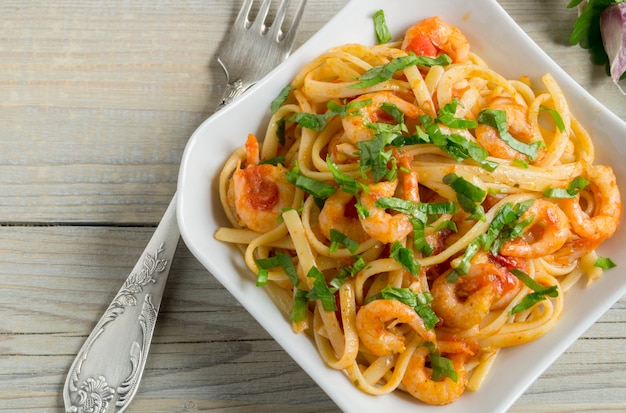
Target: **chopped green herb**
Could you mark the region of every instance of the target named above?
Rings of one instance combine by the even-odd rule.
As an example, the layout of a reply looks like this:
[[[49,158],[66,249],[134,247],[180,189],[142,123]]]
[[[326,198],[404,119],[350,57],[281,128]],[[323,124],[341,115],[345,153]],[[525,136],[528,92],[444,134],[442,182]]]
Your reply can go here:
[[[455,268],[448,274],[446,278],[447,282],[452,283],[456,281],[459,277],[468,273],[470,268],[470,264],[472,259],[479,251],[482,246],[482,241],[480,237],[478,237],[471,241],[468,245],[456,268]]]
[[[550,114],[556,125],[558,130],[562,133],[565,132],[565,125],[563,120],[559,113],[559,112],[554,109],[546,107],[542,105],[540,108],[542,110],[548,111]]]
[[[342,172],[330,159],[330,157],[327,157],[326,160],[327,165],[335,181],[340,187],[346,193],[354,195],[358,195],[360,191],[367,191],[368,187],[354,178]]]
[[[265,285],[268,279],[268,270],[274,268],[281,267],[294,286],[298,286],[298,278],[296,269],[290,256],[279,251],[274,255],[276,256],[263,259],[258,259],[254,261],[259,269],[259,273],[257,277],[257,286]]]
[[[575,198],[579,193],[582,190],[588,185],[589,185],[589,181],[581,177],[576,177],[568,184],[567,188],[546,188],[543,193],[544,196],[552,198]]]
[[[598,257],[596,261],[594,262],[594,266],[604,269],[610,269],[616,267],[617,264],[607,257]]]
[[[516,268],[510,270],[510,272],[534,292],[526,295],[522,300],[522,301],[512,308],[510,312],[511,315],[527,310],[537,303],[546,299],[546,297],[558,297],[558,289],[557,285],[549,286],[544,286],[537,282],[524,272]]]
[[[540,141],[528,144],[515,139],[508,131],[506,115],[506,112],[502,110],[484,109],[478,114],[478,122],[492,127],[496,128],[500,137],[505,143],[518,152],[527,156],[532,161],[537,159],[540,149],[546,145]]]
[[[376,11],[373,16],[374,24],[375,31],[378,44],[388,43],[391,39],[391,35],[385,19],[384,13],[382,9]]]
[[[338,250],[339,245],[343,245],[347,250],[353,254],[357,251],[359,247],[359,243],[349,237],[341,232],[331,227],[330,234],[330,239],[331,243],[329,249],[330,252],[334,252]]]
[[[431,379],[435,381],[439,381],[444,377],[450,378],[455,384],[458,380],[458,374],[455,369],[452,360],[443,356],[442,356],[437,353],[431,352],[429,356],[432,371],[431,375]]]
[[[432,246],[428,242],[425,235],[425,223],[419,219],[413,218],[409,218],[410,221],[413,227],[413,245],[415,249],[421,253],[426,256],[430,256],[434,250]]]
[[[275,166],[280,164],[284,164],[285,160],[285,157],[283,156],[277,156],[272,158],[263,160],[260,161],[259,164],[268,164],[273,165]]]
[[[449,127],[457,129],[471,129],[476,128],[477,122],[474,120],[459,118],[455,116],[458,104],[458,99],[454,98],[451,102],[447,103],[444,107],[440,109],[437,118],[438,121]]]
[[[375,300],[383,299],[388,300],[397,300],[414,309],[417,313],[422,318],[427,329],[433,329],[435,325],[439,322],[439,318],[432,309],[430,304],[433,300],[432,296],[429,292],[419,293],[415,293],[408,288],[395,288],[387,285],[378,293],[368,298],[365,302],[366,304]]]
[[[442,55],[436,58],[432,58],[423,56],[416,56],[414,53],[409,55],[399,57],[392,59],[389,63],[382,65],[373,67],[358,78],[358,82],[349,86],[351,88],[366,88],[392,79],[394,74],[399,71],[415,65],[430,67],[431,66],[445,66],[451,63],[450,57],[446,55]]]
[[[325,128],[329,117],[329,113],[334,116],[334,114],[327,112],[323,114],[318,114],[299,112],[294,114],[287,118],[287,121],[290,122],[297,123],[299,126],[319,132]]]
[[[472,215],[468,218],[470,219],[484,220],[484,210],[481,204],[487,194],[485,190],[460,177],[454,173],[450,173],[444,176],[443,181],[446,185],[450,186],[457,194],[457,200],[462,209]]]
[[[287,99],[293,87],[291,83],[283,88],[279,94],[272,102],[270,106],[271,113],[273,114],[277,112],[278,110]]]
[[[349,279],[363,269],[364,269],[367,264],[365,260],[361,256],[357,256],[355,262],[349,266],[345,266],[340,269],[338,273],[329,283],[334,288],[338,289]]]
[[[337,307],[335,298],[334,291],[330,289],[326,282],[324,275],[317,267],[313,266],[307,274],[307,277],[313,278],[313,288],[308,292],[307,297],[310,301],[321,300],[324,311],[336,311]]]
[[[430,141],[452,157],[454,159],[459,162],[469,158],[474,159],[484,170],[493,171],[498,166],[497,162],[487,160],[488,152],[481,146],[475,142],[469,140],[458,134],[444,134],[441,130],[438,124],[434,123],[432,118],[427,115],[419,116],[420,120]]]
[[[308,300],[307,296],[308,292],[304,290],[297,289],[294,296],[294,300],[292,308],[289,316],[289,320],[294,322],[298,322],[302,321],[306,318],[307,312]]]
[[[390,250],[390,256],[404,268],[410,272],[415,278],[419,278],[421,266],[419,262],[415,257],[413,253],[410,249],[403,247],[399,241],[395,241]]]
[[[390,144],[392,137],[385,134],[376,134],[373,140],[357,142],[360,156],[360,160],[359,169],[363,175],[367,169],[371,169],[372,178],[377,182],[384,178],[391,180],[395,179],[397,171],[395,158],[392,155],[392,151],[385,151],[385,147]]]
[[[337,188],[324,182],[311,178],[301,174],[297,161],[293,168],[286,173],[286,178],[288,182],[294,185],[298,188],[310,194],[317,199],[325,199],[336,192]]]

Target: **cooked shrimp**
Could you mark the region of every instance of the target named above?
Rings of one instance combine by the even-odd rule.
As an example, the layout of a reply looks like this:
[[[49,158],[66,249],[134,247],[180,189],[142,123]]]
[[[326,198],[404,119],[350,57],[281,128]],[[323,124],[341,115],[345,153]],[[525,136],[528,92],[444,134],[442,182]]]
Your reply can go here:
[[[613,235],[617,229],[622,209],[622,204],[615,176],[612,169],[608,166],[602,165],[596,165],[587,167],[586,174],[594,201],[593,211],[591,216],[582,210],[580,203],[580,194],[574,199],[561,199],[560,203],[570,221],[573,231],[583,239],[598,244]]]
[[[501,306],[500,298],[507,294],[511,289],[519,287],[518,282],[513,280],[504,270],[492,263],[486,262],[480,262],[471,264],[469,272],[451,283],[447,281],[447,272],[440,276],[434,281],[431,290],[433,297],[432,307],[435,312],[443,321],[444,325],[455,328],[468,329],[477,325],[484,319],[497,302]]]
[[[287,181],[286,176],[287,169],[280,165],[259,164],[259,149],[258,142],[255,136],[250,134],[246,143],[246,163],[245,168],[238,167],[234,173],[229,188],[229,203],[233,206],[241,224],[257,232],[268,232],[279,225],[278,219],[283,209],[291,206],[295,195],[295,187]]]
[[[503,245],[500,251],[501,255],[524,258],[536,258],[551,254],[558,250],[563,246],[570,236],[569,221],[565,213],[555,204],[549,201],[542,199],[537,199],[520,218],[521,222],[532,217],[532,222],[525,228],[522,236],[507,242]]]
[[[418,55],[432,57],[436,57],[444,53],[448,55],[454,63],[466,62],[469,59],[470,45],[467,39],[459,29],[446,23],[437,16],[420,21],[407,30],[401,47],[404,50],[411,51]]]
[[[411,395],[424,402],[433,405],[442,405],[450,403],[454,401],[464,392],[467,381],[466,372],[464,366],[464,360],[465,356],[461,354],[457,354],[446,356],[452,360],[457,376],[456,382],[449,377],[445,377],[441,380],[437,381],[432,379],[432,369],[426,367],[428,355],[428,350],[424,347],[419,347],[412,356],[407,367],[402,383],[405,388]]]
[[[384,243],[390,243],[403,238],[413,231],[413,227],[408,216],[402,213],[392,214],[381,208],[375,205],[378,198],[393,197],[399,181],[384,181],[379,183],[368,185],[369,190],[362,192],[360,199],[362,205],[368,210],[368,216],[360,219],[362,227],[368,235]]]
[[[397,300],[374,300],[363,306],[358,310],[356,317],[356,328],[362,344],[375,355],[381,356],[400,353],[405,350],[405,337],[395,327],[399,324],[406,324],[421,337],[426,341],[432,342],[436,339],[434,331],[427,330],[422,319],[413,308]]]
[[[330,233],[331,229],[336,229],[354,240],[360,243],[368,239],[369,237],[360,224],[358,214],[355,207],[356,199],[353,195],[347,193],[339,190],[325,200],[324,205],[319,215],[318,221],[322,232],[326,238],[330,240]]]
[[[372,100],[365,106],[351,111],[342,120],[342,124],[346,138],[353,143],[370,140],[374,137],[375,131],[366,125],[369,123],[387,122],[391,120],[390,116],[381,109],[381,104],[393,104],[409,118],[417,118],[422,112],[417,106],[403,99],[388,91],[381,91],[379,92],[367,93],[356,98],[353,102],[365,101]]]
[[[507,125],[508,132],[516,139],[525,143],[531,143],[534,139],[533,129],[528,119],[528,109],[524,106],[507,97],[499,97],[492,100],[488,106],[491,109],[504,111],[506,115]],[[488,151],[491,156],[511,160],[515,159],[524,160],[528,160],[527,156],[517,151],[502,140],[496,128],[484,124],[480,124],[475,128],[476,139],[478,143]],[[545,150],[541,150],[538,156],[534,161],[535,162],[545,156]]]

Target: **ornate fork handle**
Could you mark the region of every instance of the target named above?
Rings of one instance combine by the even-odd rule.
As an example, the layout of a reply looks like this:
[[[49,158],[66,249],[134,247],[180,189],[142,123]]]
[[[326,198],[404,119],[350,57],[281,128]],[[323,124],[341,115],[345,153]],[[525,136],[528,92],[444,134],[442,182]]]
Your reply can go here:
[[[63,391],[67,413],[88,413],[123,412],[132,399],[138,387],[148,354],[164,289],[180,235],[177,224],[175,208],[176,196],[174,196],[165,214],[138,262],[82,347],[69,372]]]

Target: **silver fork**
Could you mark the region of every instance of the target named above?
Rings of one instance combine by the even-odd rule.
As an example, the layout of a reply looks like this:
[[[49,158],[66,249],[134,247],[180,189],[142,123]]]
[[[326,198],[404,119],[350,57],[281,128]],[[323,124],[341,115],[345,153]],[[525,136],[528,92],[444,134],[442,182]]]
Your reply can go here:
[[[288,10],[290,0],[282,0],[272,23],[269,27],[264,23],[273,0],[264,0],[254,21],[249,21],[249,16],[254,0],[245,0],[239,12],[233,27],[223,46],[222,51],[218,56],[217,60],[222,67],[227,77],[227,83],[219,108],[225,106],[259,80],[255,75],[260,71],[266,73],[275,67],[289,55],[296,37],[296,28],[299,23],[307,0],[301,0],[295,14],[290,28],[283,30],[282,26]]]
[[[164,215],[139,260],[119,291],[81,348],[68,372],[63,391],[66,412],[77,412],[91,411],[99,413],[122,412],[127,408],[136,393],[145,365],[171,263],[180,237],[176,217],[176,195],[175,194]],[[226,73],[228,80],[222,100],[218,105],[218,109],[226,105],[260,79],[288,56],[293,45],[306,0],[301,0],[289,29],[281,29],[291,0],[281,0],[274,22],[268,27],[265,22],[273,0],[264,0],[254,21],[248,18],[254,0],[245,0],[220,52],[218,60]]]

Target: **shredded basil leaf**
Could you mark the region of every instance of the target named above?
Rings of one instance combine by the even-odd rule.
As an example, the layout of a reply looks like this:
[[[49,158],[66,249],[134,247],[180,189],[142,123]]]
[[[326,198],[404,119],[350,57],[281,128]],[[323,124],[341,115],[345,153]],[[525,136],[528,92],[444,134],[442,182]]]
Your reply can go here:
[[[522,301],[512,308],[509,314],[515,314],[527,310],[537,303],[545,300],[547,296],[553,298],[558,296],[558,289],[557,285],[548,286],[544,286],[537,282],[524,272],[516,268],[509,270],[513,275],[519,279],[528,287],[535,292],[526,295],[522,300]]]
[[[340,187],[343,191],[349,194],[354,195],[358,195],[360,191],[367,191],[368,187],[354,178],[342,172],[330,159],[330,157],[327,157],[326,160],[327,165],[335,181]]]
[[[484,220],[484,210],[481,204],[487,194],[485,190],[460,177],[454,173],[450,173],[444,176],[443,181],[446,185],[450,186],[457,194],[457,200],[463,210],[471,214],[468,219]]]
[[[308,292],[304,290],[297,289],[294,296],[294,300],[291,311],[289,316],[289,320],[294,322],[298,322],[302,321],[306,318],[307,312],[308,300],[307,296]]]
[[[373,140],[357,142],[359,150],[360,160],[359,169],[363,175],[367,169],[371,170],[372,177],[376,183],[385,178],[389,180],[394,180],[397,172],[396,161],[391,151],[385,151],[385,147],[390,144],[392,137],[386,134],[376,134]]]
[[[293,88],[294,87],[290,84],[283,88],[279,94],[272,102],[270,106],[271,114],[275,114],[282,105],[287,99]]]
[[[257,286],[265,285],[268,279],[268,270],[274,268],[281,267],[294,286],[298,286],[298,280],[297,271],[290,256],[288,254],[277,251],[274,257],[254,260],[259,269],[259,273],[257,277]]]
[[[389,42],[392,38],[388,27],[385,19],[384,12],[381,8],[380,10],[376,11],[373,16],[375,32],[378,44],[383,44]]]
[[[458,103],[458,99],[455,98],[450,102],[446,104],[443,108],[441,108],[438,114],[437,120],[447,126],[452,128],[459,129],[471,129],[476,128],[477,122],[474,120],[459,118],[455,116]]]
[[[392,79],[394,74],[398,71],[403,70],[411,66],[419,65],[428,67],[437,65],[441,66],[445,66],[451,63],[450,57],[444,54],[436,58],[432,58],[424,56],[417,56],[412,53],[410,55],[398,57],[393,59],[388,63],[383,65],[373,67],[364,73],[357,79],[360,82],[347,86],[351,88],[366,88]]]
[[[520,141],[513,137],[508,131],[506,115],[506,112],[502,110],[484,109],[478,114],[478,122],[492,127],[496,128],[500,137],[505,143],[518,152],[527,156],[532,161],[538,158],[539,149],[545,146],[543,142],[533,142],[529,144]]]
[[[563,120],[558,111],[554,109],[541,105],[540,108],[542,110],[548,111],[554,121],[557,128],[561,133],[565,132],[565,125]]]
[[[294,167],[290,170],[286,172],[286,178],[288,182],[294,185],[298,188],[310,194],[317,199],[325,199],[336,192],[337,188],[324,182],[305,176],[300,173],[300,169],[296,161]]]
[[[313,278],[313,288],[307,293],[307,297],[311,302],[318,299],[321,300],[324,311],[336,311],[337,307],[335,298],[334,291],[330,289],[326,282],[324,275],[317,267],[313,266],[307,274],[307,277]]]
[[[331,243],[329,248],[329,252],[334,252],[338,250],[339,245],[343,245],[347,250],[353,254],[357,251],[359,247],[359,243],[349,237],[341,232],[331,227],[330,232],[330,239]]]
[[[378,293],[365,300],[365,304],[373,301],[382,299],[387,300],[397,300],[414,309],[424,322],[425,327],[432,330],[439,321],[438,317],[429,304],[434,300],[432,296],[429,292],[415,293],[408,288],[395,288],[387,285]]]
[[[610,269],[616,267],[617,264],[609,258],[607,257],[598,257],[596,261],[594,262],[594,266],[604,269]]]
[[[329,283],[334,288],[338,289],[349,279],[366,267],[367,263],[361,256],[357,256],[355,262],[349,266],[345,266],[340,269],[338,273]]]
[[[431,379],[435,381],[439,381],[444,377],[450,378],[455,384],[458,380],[458,374],[455,369],[452,360],[448,358],[442,356],[436,353],[431,352],[429,356],[432,371],[431,375]]]
[[[498,166],[497,162],[487,160],[488,152],[481,146],[475,142],[469,140],[458,134],[452,134],[448,135],[443,133],[438,125],[433,120],[429,115],[422,115],[419,118],[430,141],[449,155],[454,159],[459,162],[469,158],[474,159],[484,170],[493,171]]]
[[[403,247],[399,241],[395,241],[390,250],[390,256],[404,268],[410,272],[415,278],[419,278],[421,266],[418,260],[414,257],[413,253],[410,249]]]
[[[589,185],[589,181],[581,177],[576,177],[568,184],[567,188],[546,188],[543,192],[544,197],[556,198],[575,198],[579,193],[582,190],[588,185]]]
[[[432,246],[427,242],[425,234],[425,223],[419,219],[413,218],[409,218],[410,221],[413,227],[413,245],[415,249],[421,253],[426,256],[430,256],[434,250]]]
[[[272,158],[263,160],[260,161],[259,164],[268,164],[276,166],[280,164],[284,164],[285,160],[285,157],[283,156],[277,156]]]

